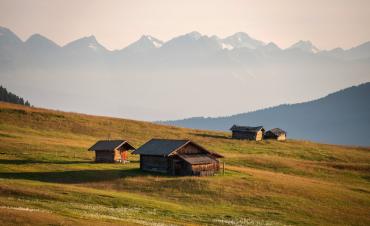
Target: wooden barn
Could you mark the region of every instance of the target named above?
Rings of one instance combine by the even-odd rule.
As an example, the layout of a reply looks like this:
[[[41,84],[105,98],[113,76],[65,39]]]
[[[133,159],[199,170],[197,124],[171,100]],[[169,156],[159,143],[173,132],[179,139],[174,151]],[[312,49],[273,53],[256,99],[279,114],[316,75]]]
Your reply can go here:
[[[232,138],[235,139],[239,139],[254,140],[259,141],[263,139],[264,130],[265,129],[261,126],[254,127],[246,126],[233,125],[230,129],[232,132]]]
[[[267,131],[264,135],[264,139],[275,139],[281,141],[287,140],[286,139],[287,135],[286,131],[283,130],[279,128],[274,128],[272,129]]]
[[[135,148],[126,141],[124,140],[101,140],[88,149],[90,151],[95,151],[95,162],[101,162],[99,163],[106,162],[111,163],[118,162],[123,163],[128,162],[128,151],[131,150],[135,150]]]
[[[133,152],[133,154],[140,154],[140,170],[147,171],[165,173],[172,175],[196,175],[200,176],[213,175],[220,169],[218,158],[223,158],[222,155],[212,152],[189,140],[181,140],[159,139],[152,139]]]

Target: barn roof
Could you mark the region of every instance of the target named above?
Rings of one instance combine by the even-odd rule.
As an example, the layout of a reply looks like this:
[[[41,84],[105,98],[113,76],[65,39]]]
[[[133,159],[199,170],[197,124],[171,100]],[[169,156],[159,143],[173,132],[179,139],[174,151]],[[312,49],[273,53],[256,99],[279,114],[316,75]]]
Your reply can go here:
[[[154,155],[167,156],[184,146],[190,143],[191,143],[196,146],[213,156],[218,158],[223,157],[223,156],[213,152],[207,150],[201,146],[189,140],[184,140],[164,139],[152,139],[146,143],[133,152],[133,154]]]
[[[287,134],[285,133],[287,132],[279,128],[274,128],[268,131],[269,132],[270,132],[277,136],[279,136],[283,134]]]
[[[206,155],[178,155],[180,158],[189,163],[193,165],[202,164],[211,163],[215,163],[218,162],[214,159]]]
[[[108,151],[106,150],[112,151],[124,145],[127,145],[129,150],[134,150],[136,149],[125,140],[100,140],[87,150],[92,151]]]
[[[250,132],[257,132],[261,130],[264,130],[263,126],[259,126],[255,127],[245,126],[234,125],[229,129],[232,131]]]

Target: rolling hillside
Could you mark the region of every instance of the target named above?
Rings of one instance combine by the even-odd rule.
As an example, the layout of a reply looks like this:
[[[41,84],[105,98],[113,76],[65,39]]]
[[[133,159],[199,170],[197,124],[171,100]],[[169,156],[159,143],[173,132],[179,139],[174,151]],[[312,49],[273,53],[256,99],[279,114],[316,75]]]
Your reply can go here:
[[[0,103],[0,225],[22,225],[26,224],[39,225],[370,225],[370,197],[370,149],[319,144],[305,141],[291,140],[285,142],[267,141],[259,142],[231,140],[228,133],[186,129],[137,121],[54,111],[4,103]],[[225,155],[226,172],[212,177],[175,177],[139,172],[138,156],[129,156],[131,162],[127,164],[92,164],[93,154],[86,149],[98,139],[108,138],[124,138],[137,147],[152,137],[165,138],[189,138],[210,149]]]
[[[207,118],[199,117],[186,119],[182,120],[162,122],[160,123],[190,128],[227,131],[234,124],[257,126],[262,125],[268,129],[279,127],[284,129],[288,132],[288,136],[292,138],[310,140],[318,142],[351,145],[355,145],[370,146],[370,141],[368,133],[370,129],[370,83],[366,83],[361,85],[348,88],[331,94],[327,96],[313,101],[289,105],[282,105],[252,112],[217,118]]]

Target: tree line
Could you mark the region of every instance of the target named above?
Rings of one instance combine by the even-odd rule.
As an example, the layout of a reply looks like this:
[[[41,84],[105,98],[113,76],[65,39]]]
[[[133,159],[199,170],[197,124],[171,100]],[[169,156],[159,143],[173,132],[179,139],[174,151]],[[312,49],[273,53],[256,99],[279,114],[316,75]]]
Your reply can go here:
[[[2,101],[17,104],[28,106],[30,106],[29,100],[28,102],[26,99],[26,101],[21,97],[18,96],[8,91],[7,90],[7,89],[1,86],[0,87],[0,101]]]

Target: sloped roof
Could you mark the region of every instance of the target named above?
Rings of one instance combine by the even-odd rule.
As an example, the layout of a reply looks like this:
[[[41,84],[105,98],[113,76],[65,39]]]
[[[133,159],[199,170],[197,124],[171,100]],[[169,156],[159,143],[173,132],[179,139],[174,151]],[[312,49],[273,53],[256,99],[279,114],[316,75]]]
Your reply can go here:
[[[283,134],[287,134],[285,133],[287,132],[279,128],[274,128],[266,132],[270,132],[277,136],[279,136]]]
[[[136,149],[125,140],[101,140],[88,149],[90,151],[112,151],[124,145],[127,145],[129,150],[134,150]]]
[[[214,159],[208,156],[203,154],[204,155],[195,154],[197,155],[178,155],[180,158],[189,163],[193,165],[209,163],[214,163],[218,162]]]
[[[173,152],[186,144],[190,142],[190,140],[181,140],[161,139],[152,139],[146,143],[133,152],[133,154],[157,155],[160,155],[167,156]]]
[[[152,139],[146,143],[133,152],[133,154],[154,155],[167,156],[183,147],[188,144],[190,143],[194,145],[203,150],[211,156],[215,157],[216,158],[223,158],[223,156],[217,153],[209,151],[201,146],[189,140],[184,140],[164,139]]]
[[[261,130],[264,130],[263,126],[259,126],[255,127],[245,126],[233,125],[230,129],[231,131],[235,131],[250,132],[257,132]]]

